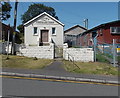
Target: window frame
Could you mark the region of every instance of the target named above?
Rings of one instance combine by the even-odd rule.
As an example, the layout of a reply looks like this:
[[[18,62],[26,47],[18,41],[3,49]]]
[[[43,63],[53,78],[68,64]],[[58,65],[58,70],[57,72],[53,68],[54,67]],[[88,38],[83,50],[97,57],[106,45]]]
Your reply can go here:
[[[114,27],[110,27],[110,33],[113,34],[120,34],[120,30],[118,33],[118,29],[120,29],[120,27]],[[114,32],[113,33],[113,28],[114,28]]]
[[[56,27],[52,27],[52,35],[56,35]],[[53,30],[54,28],[54,32],[53,34]]]
[[[38,35],[38,27],[37,27],[33,27],[33,35]],[[35,32],[35,28],[36,28],[36,34]]]

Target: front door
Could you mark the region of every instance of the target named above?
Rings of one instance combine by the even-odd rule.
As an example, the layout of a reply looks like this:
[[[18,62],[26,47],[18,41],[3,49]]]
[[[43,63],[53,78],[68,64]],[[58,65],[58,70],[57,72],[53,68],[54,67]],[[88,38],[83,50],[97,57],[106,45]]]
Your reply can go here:
[[[48,42],[48,30],[41,30],[41,41],[42,43],[47,42]]]

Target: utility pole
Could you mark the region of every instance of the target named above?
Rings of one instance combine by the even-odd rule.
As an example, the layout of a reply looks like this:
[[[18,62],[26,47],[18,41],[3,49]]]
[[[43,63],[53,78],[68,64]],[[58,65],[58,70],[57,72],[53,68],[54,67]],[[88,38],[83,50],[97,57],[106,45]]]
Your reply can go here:
[[[8,35],[7,48],[7,60],[9,57],[9,40],[10,34],[10,30],[8,30]],[[9,27],[10,29],[10,25],[9,23]]]
[[[17,15],[17,11],[18,1],[16,0],[15,4],[14,15],[14,22],[13,33],[12,46],[12,54],[15,55],[15,41],[16,29],[16,23]]]

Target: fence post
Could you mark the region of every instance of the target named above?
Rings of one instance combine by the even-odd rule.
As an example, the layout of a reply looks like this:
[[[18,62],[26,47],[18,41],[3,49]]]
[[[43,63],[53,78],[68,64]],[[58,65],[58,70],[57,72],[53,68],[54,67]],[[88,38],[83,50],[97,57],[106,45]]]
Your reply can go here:
[[[113,39],[113,65],[115,68],[116,64],[116,50],[115,43],[115,39]]]
[[[94,62],[96,62],[96,46],[95,37],[93,40],[94,48],[93,46],[94,50]]]

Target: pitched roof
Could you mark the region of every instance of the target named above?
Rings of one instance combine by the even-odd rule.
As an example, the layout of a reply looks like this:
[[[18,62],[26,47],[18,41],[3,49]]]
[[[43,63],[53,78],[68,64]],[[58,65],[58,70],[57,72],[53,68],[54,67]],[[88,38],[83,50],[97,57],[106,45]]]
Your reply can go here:
[[[64,31],[65,34],[70,35],[78,35],[87,30],[87,29],[79,25],[76,25]]]
[[[120,23],[120,20],[116,20],[116,21],[109,22],[107,23],[101,24],[93,28],[86,31],[81,34],[85,34],[90,32],[93,31],[94,31],[98,29],[107,25],[113,24],[116,23]]]
[[[35,17],[28,21],[29,22],[24,23],[24,26],[30,23],[36,19],[44,15],[46,15],[61,25],[64,26],[64,24],[59,21],[47,13],[45,12],[44,12],[39,15]]]

